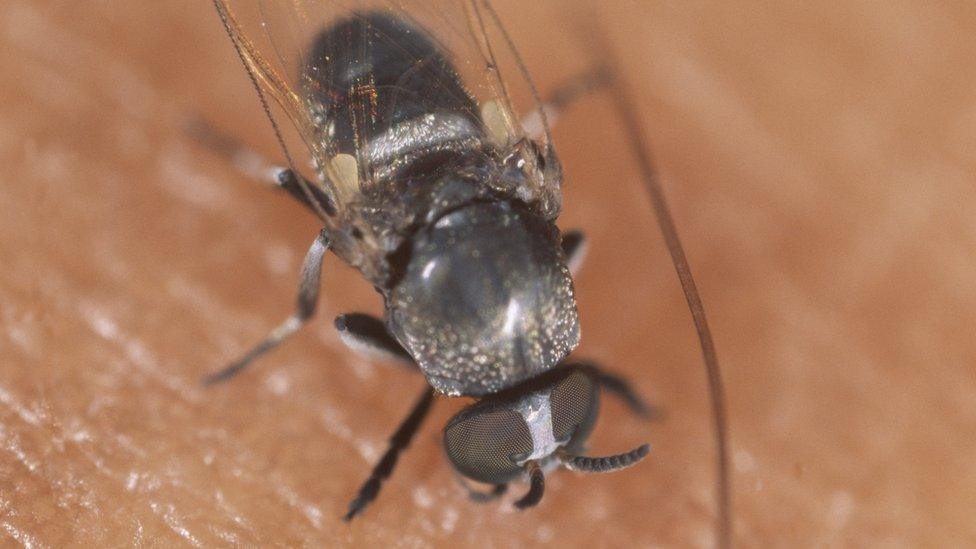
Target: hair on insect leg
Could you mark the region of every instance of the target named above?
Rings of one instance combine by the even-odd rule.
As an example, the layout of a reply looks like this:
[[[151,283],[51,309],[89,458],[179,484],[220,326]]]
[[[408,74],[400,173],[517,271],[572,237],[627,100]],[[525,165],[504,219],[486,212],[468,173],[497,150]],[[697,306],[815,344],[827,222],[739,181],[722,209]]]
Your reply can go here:
[[[334,322],[341,339],[349,347],[355,351],[368,355],[378,355],[384,358],[393,358],[402,363],[409,364],[414,370],[417,366],[408,352],[390,335],[383,320],[368,314],[360,313],[348,313],[337,316]]]
[[[320,285],[322,260],[330,244],[323,230],[318,235],[308,251],[302,265],[298,296],[295,311],[269,334],[265,339],[255,346],[242,357],[223,369],[205,377],[203,382],[207,385],[228,379],[239,373],[258,358],[276,347],[300,329],[314,314],[318,300]]]
[[[384,480],[390,477],[398,460],[400,453],[407,448],[427,415],[433,401],[434,393],[430,386],[425,386],[421,396],[414,405],[409,414],[390,438],[388,448],[358,492],[356,497],[349,504],[348,512],[343,516],[343,520],[347,522],[362,512],[377,496]]]

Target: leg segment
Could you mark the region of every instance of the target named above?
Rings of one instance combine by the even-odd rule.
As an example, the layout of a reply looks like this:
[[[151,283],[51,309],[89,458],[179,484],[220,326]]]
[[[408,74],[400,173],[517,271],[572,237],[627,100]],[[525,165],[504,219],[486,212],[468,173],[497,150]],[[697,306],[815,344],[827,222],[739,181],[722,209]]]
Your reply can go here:
[[[239,141],[225,134],[201,118],[195,117],[186,124],[188,133],[205,146],[228,160],[244,176],[284,190],[301,203],[317,214],[316,208],[309,200],[309,195],[321,206],[324,212],[330,215],[335,214],[335,207],[318,186],[313,184],[292,169],[274,165],[262,156]],[[309,191],[307,195],[303,186]]]
[[[216,382],[225,380],[240,372],[256,359],[274,348],[293,334],[314,314],[317,305],[319,292],[322,259],[329,246],[329,242],[323,231],[318,236],[306,254],[302,267],[297,304],[295,312],[269,334],[266,339],[254,347],[241,358],[220,371],[214,373],[204,378],[204,383],[208,385]]]
[[[583,97],[608,86],[612,82],[611,73],[607,67],[601,65],[576,76],[561,85],[546,99],[541,108],[545,110],[546,119],[551,127],[555,125],[561,114],[573,103]],[[542,118],[538,110],[534,110],[523,118],[522,125],[525,132],[530,138],[537,140],[545,135]]]
[[[505,494],[508,489],[509,484],[499,484],[493,485],[491,489],[486,491],[475,488],[471,486],[467,479],[455,470],[454,473],[459,483],[466,492],[470,500],[476,503],[487,503],[496,500]]]
[[[520,499],[516,501],[514,505],[517,509],[522,510],[536,506],[541,500],[544,494],[545,482],[544,475],[542,470],[536,461],[533,460],[526,463],[527,471],[529,475],[530,487],[529,491]]]
[[[605,390],[621,399],[631,410],[634,413],[642,417],[650,418],[659,416],[660,412],[646,403],[636,392],[631,385],[626,379],[619,376],[602,371],[597,370],[596,375],[596,379],[600,386]]]
[[[647,404],[637,393],[628,381],[622,377],[605,371],[597,365],[590,363],[578,363],[570,366],[582,369],[588,374],[599,384],[601,388],[619,398],[630,408],[632,412],[644,418],[655,419],[662,417],[663,412]]]
[[[426,416],[432,403],[434,394],[430,386],[425,386],[421,397],[415,404],[410,413],[398,428],[389,441],[389,448],[374,468],[366,482],[361,487],[356,497],[351,502],[347,513],[342,519],[347,522],[362,512],[377,496],[383,481],[390,477],[397,462],[400,453],[407,448]]]
[[[309,196],[320,205],[324,212],[330,215],[334,215],[336,211],[335,207],[329,198],[322,192],[318,186],[314,185],[302,176],[289,168],[281,168],[276,173],[276,185],[286,191],[294,198],[317,214],[316,206],[310,202]]]
[[[573,229],[563,232],[561,246],[567,261],[567,265],[570,270],[571,274],[575,275],[581,266],[587,251],[587,243],[585,235],[581,230]]]
[[[393,358],[414,365],[413,359],[401,345],[389,334],[383,321],[373,316],[362,313],[349,313],[338,316],[335,320],[335,325],[343,342],[355,351],[367,354],[379,355],[385,358]]]
[[[278,173],[284,169],[269,162],[265,158],[236,139],[224,133],[199,116],[193,116],[185,125],[186,131],[195,139],[203,145],[226,159],[242,174],[249,178],[276,186],[279,186]]]

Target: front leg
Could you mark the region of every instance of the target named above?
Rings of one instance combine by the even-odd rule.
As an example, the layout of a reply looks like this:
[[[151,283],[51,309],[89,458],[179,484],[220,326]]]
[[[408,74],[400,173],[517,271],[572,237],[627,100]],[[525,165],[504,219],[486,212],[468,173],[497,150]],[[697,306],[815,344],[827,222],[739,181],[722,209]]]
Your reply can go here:
[[[400,455],[409,445],[429,411],[434,397],[434,392],[429,386],[425,386],[422,393],[409,414],[389,440],[389,447],[372,471],[368,479],[361,487],[357,495],[349,505],[348,512],[343,516],[343,520],[347,522],[364,511],[367,506],[376,498],[383,482],[391,476]]]
[[[509,484],[498,484],[492,485],[490,489],[484,490],[473,487],[469,481],[456,470],[453,471],[458,482],[465,491],[468,497],[472,502],[479,503],[488,503],[498,499],[507,493]]]
[[[632,412],[639,416],[650,419],[659,419],[663,417],[663,412],[655,407],[648,405],[632,386],[629,381],[622,377],[606,371],[595,364],[588,362],[567,364],[567,366],[582,369],[604,390],[615,396],[624,402]]]
[[[254,347],[241,358],[219,371],[205,377],[203,381],[207,385],[228,379],[241,371],[262,355],[273,349],[301,328],[314,313],[318,302],[322,259],[329,247],[329,241],[323,228],[309,249],[303,262],[296,308],[293,314],[272,331],[265,339]]]
[[[409,353],[402,347],[388,331],[383,321],[373,316],[363,313],[348,313],[338,316],[335,320],[335,325],[343,342],[353,350],[368,355],[377,355],[383,358],[393,358],[399,362],[408,364],[416,368],[416,365]]]

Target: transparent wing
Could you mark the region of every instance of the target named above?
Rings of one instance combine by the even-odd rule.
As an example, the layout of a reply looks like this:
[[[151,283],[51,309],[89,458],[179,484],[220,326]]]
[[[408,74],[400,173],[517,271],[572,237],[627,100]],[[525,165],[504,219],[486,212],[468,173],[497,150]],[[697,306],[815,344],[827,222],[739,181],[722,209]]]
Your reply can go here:
[[[392,169],[390,154],[409,152],[395,146],[406,132],[443,132],[449,140],[475,139],[485,141],[504,154],[526,139],[514,106],[517,100],[532,107],[535,93],[492,9],[482,0],[214,0],[243,61],[261,89],[283,109],[301,137],[318,174],[316,184],[333,203],[336,217],[341,219],[352,204],[361,198],[361,190],[379,185]],[[429,123],[403,124],[410,116],[421,117],[423,108],[433,104],[448,106],[456,115]],[[548,177],[541,170],[534,184],[539,195],[558,191],[558,177]]]

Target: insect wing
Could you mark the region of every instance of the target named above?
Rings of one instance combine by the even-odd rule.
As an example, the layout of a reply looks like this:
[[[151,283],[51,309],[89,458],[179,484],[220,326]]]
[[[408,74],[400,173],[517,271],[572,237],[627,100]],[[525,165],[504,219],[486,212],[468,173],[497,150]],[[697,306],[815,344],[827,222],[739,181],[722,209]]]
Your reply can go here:
[[[410,153],[390,144],[404,141],[403,132],[440,132],[447,139],[480,139],[491,143],[502,156],[518,150],[526,136],[515,113],[512,96],[527,96],[525,81],[509,61],[517,56],[505,38],[490,6],[479,0],[415,0],[411,1],[353,0],[214,0],[218,10],[246,66],[265,94],[273,98],[293,123],[319,173],[318,184],[333,203],[340,220],[365,189],[381,184],[396,164],[389,155]],[[424,107],[450,109],[455,115],[426,122],[421,118]],[[535,192],[545,184],[538,174],[530,184]],[[417,117],[415,125],[403,124],[410,116]]]

